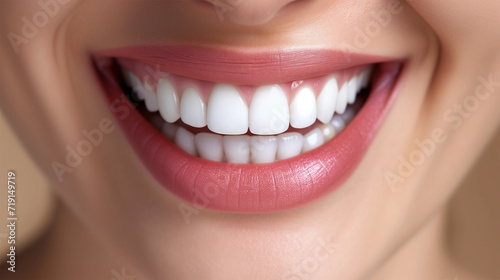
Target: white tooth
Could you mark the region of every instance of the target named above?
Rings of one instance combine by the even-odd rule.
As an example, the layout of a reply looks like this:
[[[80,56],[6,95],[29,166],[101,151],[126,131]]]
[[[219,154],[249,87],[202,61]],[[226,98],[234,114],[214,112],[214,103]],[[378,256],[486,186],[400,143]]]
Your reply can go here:
[[[155,112],[159,110],[159,107],[157,97],[155,92],[151,85],[147,82],[144,83],[145,95],[145,105],[148,111],[151,112]]]
[[[347,101],[349,104],[353,104],[355,101],[358,88],[358,80],[357,76],[353,76],[348,83],[348,96]]]
[[[366,69],[361,73],[361,75],[360,82],[361,88],[366,88],[368,86],[371,73],[372,68],[370,67]]]
[[[251,150],[250,154],[251,154],[252,163],[270,163],[276,161],[276,155],[278,144],[277,137],[271,136],[251,136]]]
[[[336,134],[340,133],[345,127],[345,120],[339,115],[334,115],[330,124],[334,127]]]
[[[193,134],[182,127],[179,127],[175,136],[175,144],[186,152],[194,156],[198,155],[197,154],[196,152],[196,148],[194,140],[194,134]]]
[[[285,133],[277,136],[278,142],[277,159],[282,160],[290,158],[296,156],[300,154],[303,146],[303,135],[299,133],[295,132],[291,132],[289,133]]]
[[[308,87],[304,87],[297,93],[290,107],[290,125],[295,128],[304,128],[309,126],[313,124],[316,120],[317,115],[316,104],[316,99],[314,94],[312,90]]]
[[[356,93],[358,94],[361,90],[363,88],[362,81],[362,73],[359,73],[356,77]]]
[[[157,93],[159,109],[161,115],[166,122],[172,123],[176,121],[180,118],[179,106],[179,102],[177,94],[171,82],[165,79],[161,78],[158,83],[157,88]]]
[[[136,95],[139,100],[144,100],[145,98],[145,90],[144,86],[142,82],[136,75],[131,72],[129,73],[130,83],[130,88],[131,86],[133,93],[134,91]]]
[[[185,123],[191,126],[199,128],[206,126],[206,106],[197,90],[193,88],[187,88],[184,92],[182,96],[180,106],[180,110],[181,120]]]
[[[170,141],[174,141],[178,127],[177,125],[169,123],[164,122],[161,130],[162,134],[166,136]]]
[[[211,133],[198,133],[195,137],[195,143],[199,154],[202,158],[214,161],[222,161],[223,155],[222,136]]]
[[[331,124],[322,124],[319,128],[323,134],[324,142],[328,142],[330,140],[334,138],[335,134],[336,134],[335,129]]]
[[[320,146],[324,144],[324,138],[322,133],[320,129],[319,128],[315,128],[309,132],[304,136],[304,144],[302,150],[302,152],[307,152]]]
[[[257,89],[252,99],[249,112],[249,125],[251,133],[262,135],[269,135],[282,133],[288,129],[289,125],[289,110],[287,98],[279,85],[270,85],[268,86],[262,86]]]
[[[248,130],[248,108],[238,91],[234,86],[226,84],[217,84],[213,89],[208,103],[207,116],[207,120],[208,128],[212,131],[221,134],[227,134],[232,135],[245,134]]]
[[[346,82],[345,81],[339,92],[336,105],[336,109],[335,111],[339,114],[345,113],[344,112],[347,106],[348,87],[348,83]]]
[[[241,136],[223,136],[223,143],[224,151],[226,159],[229,163],[249,163],[250,157],[250,136],[243,135]]]
[[[324,123],[328,123],[331,120],[335,110],[338,93],[338,86],[336,78],[333,77],[328,80],[320,94],[317,100],[317,119]]]

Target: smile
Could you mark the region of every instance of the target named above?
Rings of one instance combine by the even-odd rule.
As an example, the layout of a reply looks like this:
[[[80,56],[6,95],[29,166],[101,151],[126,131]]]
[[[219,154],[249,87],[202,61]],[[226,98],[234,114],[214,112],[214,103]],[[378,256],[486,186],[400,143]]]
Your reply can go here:
[[[138,156],[162,186],[179,197],[193,204],[214,210],[255,213],[279,211],[299,206],[315,199],[339,187],[349,176],[363,157],[391,103],[403,63],[390,58],[350,54],[326,50],[293,50],[276,53],[246,53],[205,48],[168,46],[164,47],[140,47],[112,50],[99,53],[95,59],[98,73],[112,110],[117,116],[116,101],[125,95],[133,108],[126,118],[118,118],[122,128]]]

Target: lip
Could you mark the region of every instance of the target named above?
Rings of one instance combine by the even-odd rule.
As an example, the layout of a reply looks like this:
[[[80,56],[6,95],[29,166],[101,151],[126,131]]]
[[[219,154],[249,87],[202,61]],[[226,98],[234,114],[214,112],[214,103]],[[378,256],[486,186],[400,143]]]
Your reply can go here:
[[[371,143],[396,96],[397,83],[404,64],[398,59],[352,54],[345,55],[338,51],[322,50],[300,50],[270,53],[242,53],[194,47],[182,48],[178,46],[155,47],[147,46],[104,51],[97,54],[94,59],[97,74],[111,108],[120,100],[128,103],[129,109],[125,118],[119,116],[119,110],[111,110],[138,157],[163,188],[196,207],[228,212],[251,213],[262,213],[286,210],[306,204],[339,188],[357,167]],[[112,63],[112,58],[131,58],[158,67],[162,71],[213,81],[254,84],[261,78],[260,84],[289,80],[293,77],[307,77],[365,64],[380,62],[372,80],[372,89],[366,103],[347,127],[333,139],[318,148],[293,158],[266,164],[235,164],[210,161],[187,154],[168,140],[159,132],[125,99],[119,83],[116,65]],[[253,58],[266,58],[270,61],[256,63]],[[213,53],[201,63],[196,58]],[[244,73],[258,71],[246,78]],[[267,69],[271,73],[263,73],[261,69]],[[332,58],[339,60],[322,63]],[[310,58],[312,66],[306,64]],[[234,69],[235,74],[227,74]],[[340,57],[349,58],[350,62]]]
[[[245,52],[233,50],[199,47],[184,45],[175,45],[166,47],[150,46],[143,46],[122,48],[100,52],[96,57],[117,57],[140,61],[150,66],[152,71],[160,71],[201,80],[239,85],[257,85],[281,83],[327,75],[333,72],[368,64],[373,64],[387,61],[392,59],[386,57],[348,53],[350,52],[324,49],[287,49],[257,52]]]

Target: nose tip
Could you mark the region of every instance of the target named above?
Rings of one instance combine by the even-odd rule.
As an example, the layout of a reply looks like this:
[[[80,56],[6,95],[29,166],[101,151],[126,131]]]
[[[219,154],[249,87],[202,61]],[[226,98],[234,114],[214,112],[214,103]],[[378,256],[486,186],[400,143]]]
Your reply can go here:
[[[218,15],[221,20],[229,20],[235,23],[243,25],[257,25],[265,23],[272,19],[276,14],[280,10],[288,4],[298,0],[205,0],[213,5]]]

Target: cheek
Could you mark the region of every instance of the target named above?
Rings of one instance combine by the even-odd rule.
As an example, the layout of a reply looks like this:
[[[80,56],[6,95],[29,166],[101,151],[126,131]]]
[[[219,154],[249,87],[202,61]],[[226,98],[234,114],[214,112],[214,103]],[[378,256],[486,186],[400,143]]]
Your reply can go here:
[[[475,2],[460,0],[462,1],[441,1],[423,0],[421,1],[407,1],[425,20],[438,35],[444,45],[451,44],[459,42],[463,43],[468,42],[472,39],[479,40],[474,43],[483,42],[499,42],[498,36],[487,36],[493,34],[499,34],[500,30],[500,18],[491,12],[500,10],[500,2],[495,0],[490,0],[482,1],[480,5]]]

